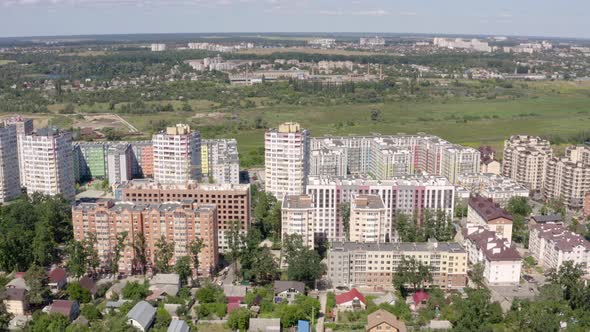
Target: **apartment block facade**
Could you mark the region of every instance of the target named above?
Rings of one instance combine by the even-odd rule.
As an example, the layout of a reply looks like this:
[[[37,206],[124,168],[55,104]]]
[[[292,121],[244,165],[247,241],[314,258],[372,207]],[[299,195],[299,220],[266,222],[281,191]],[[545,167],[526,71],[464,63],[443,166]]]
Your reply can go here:
[[[566,157],[562,158],[552,158],[548,160],[546,168],[546,173],[543,191],[544,196],[549,199],[562,199],[569,209],[581,209],[583,206],[584,197],[586,193],[590,192],[590,147],[586,146],[574,146],[566,149]]]
[[[82,241],[88,239],[92,234],[96,236],[95,248],[97,249],[103,268],[107,269],[112,259],[113,251],[117,242],[117,236],[127,231],[126,245],[119,263],[119,272],[129,273],[142,270],[134,256],[133,243],[141,232],[145,238],[148,266],[153,268],[155,264],[155,254],[157,250],[157,243],[163,239],[168,243],[174,242],[174,254],[169,264],[174,264],[178,258],[189,255],[187,248],[191,241],[202,238],[204,245],[199,255],[200,265],[198,273],[205,276],[211,276],[218,264],[218,256],[217,235],[218,227],[216,206],[209,204],[197,204],[189,200],[182,202],[171,202],[159,204],[139,204],[128,202],[115,202],[111,200],[104,200],[96,203],[78,203],[72,207],[72,216],[75,240]]]
[[[182,184],[192,180],[199,180],[201,176],[201,140],[199,132],[192,131],[188,125],[178,124],[173,127],[169,127],[164,131],[153,135],[152,139],[153,145],[154,175],[156,182],[168,184]]]
[[[176,185],[172,184],[160,184],[150,179],[137,179],[119,185],[114,191],[115,199],[134,203],[151,204],[189,200],[194,200],[199,204],[212,204],[217,206],[218,224],[218,243],[221,253],[228,249],[227,236],[228,232],[238,223],[241,233],[246,233],[250,227],[251,209],[250,184],[201,184],[191,181],[185,184]]]
[[[447,289],[465,288],[467,280],[467,263],[468,259],[466,251],[457,243],[369,243],[333,242],[327,254],[327,275],[333,287],[366,287],[381,290],[393,288],[394,276],[403,258],[413,258],[425,265],[429,266],[433,277],[432,285]]]
[[[103,142],[78,142],[73,145],[74,164],[78,166],[76,172],[78,173],[77,180],[82,181],[94,179],[107,179],[107,158],[106,158],[108,146]]]
[[[514,135],[504,142],[504,148],[502,168],[502,175],[508,177],[525,186],[527,189],[535,191],[542,190],[544,186],[547,162],[553,155],[550,142],[539,137],[520,135]]]
[[[29,194],[36,192],[48,195],[55,195],[59,194],[68,199],[73,199],[75,194],[71,134],[60,130],[56,128],[49,127],[38,129],[30,135],[25,135],[23,142],[23,151],[25,170],[25,186]]]
[[[481,226],[497,235],[500,238],[511,244],[512,238],[513,218],[508,212],[490,199],[479,196],[469,198],[468,207],[467,224],[470,225]]]
[[[4,203],[21,195],[21,185],[19,167],[18,140],[16,125],[5,123],[0,123],[0,203]]]
[[[265,134],[265,191],[273,194],[278,200],[282,200],[285,195],[296,195],[305,193],[306,180],[309,170],[309,132],[301,127],[298,123],[285,123],[280,125],[277,129],[270,129]]]
[[[132,151],[131,146],[127,143],[121,143],[109,146],[107,152],[107,168],[108,180],[111,185],[128,181],[132,179]]]
[[[401,213],[411,216],[416,216],[419,221],[424,210],[442,210],[448,215],[453,215],[454,205],[455,188],[445,177],[418,175],[411,176],[382,181],[363,178],[321,177],[309,177],[306,193],[311,196],[314,203],[316,239],[321,238],[331,241],[343,241],[345,237],[342,219],[342,205],[351,203],[353,195],[376,195],[380,197],[386,210],[386,226],[383,230],[387,241],[393,241],[396,237],[393,230],[393,222],[397,214]]]
[[[471,173],[478,173],[480,169],[480,152],[476,149],[455,145],[438,137],[420,133],[416,135],[396,135],[350,136],[336,137],[328,136],[311,139],[311,154],[323,156],[337,153],[329,151],[337,151],[343,160],[339,162],[346,165],[346,171],[340,173],[363,176],[369,175],[379,180],[385,180],[395,177],[414,174],[419,171],[447,177],[454,184],[460,175]],[[314,171],[313,176],[334,176],[332,159],[326,159],[324,168],[321,158],[313,167]]]
[[[234,139],[215,139],[211,140],[202,140],[201,153],[202,175],[210,177],[215,183],[228,183],[239,184],[239,174],[240,170],[239,157],[237,145],[237,141]]]
[[[538,224],[530,227],[529,246],[529,250],[532,256],[537,260],[538,264],[542,266],[546,269],[553,269],[558,270],[565,261],[571,261],[575,264],[580,264],[583,268],[586,274],[590,274],[590,242],[583,237],[569,230],[561,224]]]
[[[350,208],[349,233],[350,242],[369,243],[378,243],[385,242],[391,232],[390,226],[387,223],[386,214],[387,212],[380,196],[376,195],[354,195],[351,200]]]
[[[462,230],[464,239],[463,244],[468,254],[470,264],[476,264],[481,263],[484,267],[484,279],[488,285],[518,285],[520,281],[522,266],[522,258],[516,249],[505,238],[499,237],[497,233],[481,226],[467,227]]]
[[[501,207],[505,207],[512,197],[523,197],[528,198],[530,191],[524,186],[518,183],[511,178],[492,173],[471,173],[460,176],[457,185],[458,185],[468,190],[473,195],[491,199]]]
[[[17,141],[18,163],[20,186],[23,187],[25,186],[25,173],[23,147],[25,135],[30,135],[34,129],[33,120],[29,118],[25,118],[21,116],[14,116],[4,120],[4,125],[15,125],[16,129]]]
[[[286,195],[283,200],[281,212],[282,216],[282,229],[281,239],[283,240],[286,235],[300,235],[305,245],[310,248],[315,248],[315,217],[314,204],[310,195]]]

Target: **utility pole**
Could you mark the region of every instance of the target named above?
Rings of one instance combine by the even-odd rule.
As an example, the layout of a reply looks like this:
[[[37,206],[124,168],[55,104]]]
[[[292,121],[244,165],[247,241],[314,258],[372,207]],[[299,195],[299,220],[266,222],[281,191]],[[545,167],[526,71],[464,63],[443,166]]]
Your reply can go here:
[[[310,330],[311,330],[312,326],[315,331],[316,329],[314,325],[315,308],[315,307],[312,307],[312,311],[311,320]]]

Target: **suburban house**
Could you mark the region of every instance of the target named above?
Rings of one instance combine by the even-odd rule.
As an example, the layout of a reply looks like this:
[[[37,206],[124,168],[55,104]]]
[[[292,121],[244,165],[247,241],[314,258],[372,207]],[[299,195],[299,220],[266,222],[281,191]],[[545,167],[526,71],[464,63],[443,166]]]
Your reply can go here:
[[[149,289],[152,291],[152,295],[147,299],[154,300],[163,298],[168,295],[172,296],[176,296],[180,288],[180,279],[178,274],[156,274],[150,281],[150,285]]]
[[[190,332],[190,328],[187,323],[183,320],[173,319],[170,324],[167,330],[167,332]]]
[[[49,313],[55,313],[63,315],[67,317],[71,321],[77,318],[80,311],[80,307],[78,301],[60,300],[54,300],[49,310]]]
[[[146,301],[140,301],[128,312],[127,316],[129,324],[143,332],[147,331],[152,325],[155,319],[156,313],[156,309]]]
[[[335,296],[337,310],[362,310],[366,309],[366,301],[364,296],[355,288],[354,288],[349,291]]]
[[[63,289],[64,289],[67,283],[67,274],[65,270],[61,268],[56,268],[52,270],[51,270],[48,275],[48,285],[50,289],[53,294],[56,294]]]
[[[479,196],[469,198],[468,208],[467,225],[480,225],[495,233],[500,237],[505,239],[510,242],[512,238],[512,231],[513,223],[512,216],[505,210],[495,203],[490,199]]]
[[[424,290],[419,290],[412,295],[411,300],[411,304],[410,306],[411,310],[415,311],[419,309],[422,305],[425,305],[428,301],[430,297]]]
[[[404,322],[397,319],[397,317],[391,313],[385,310],[380,309],[368,315],[367,320],[367,324],[365,328],[366,332],[407,332],[406,326]]]
[[[303,282],[293,281],[274,281],[274,291],[276,299],[280,299],[285,300],[291,303],[295,300],[296,295],[300,294],[305,295],[305,285]]]
[[[11,314],[16,316],[21,315],[25,315],[25,313],[28,309],[27,290],[23,288],[8,287],[5,291],[4,298],[4,302],[7,312]]]
[[[79,280],[79,283],[81,287],[89,291],[93,299],[94,299],[95,296],[97,291],[97,287],[96,284],[93,279],[87,276],[85,276]]]
[[[281,323],[279,318],[250,318],[248,332],[281,332]]]

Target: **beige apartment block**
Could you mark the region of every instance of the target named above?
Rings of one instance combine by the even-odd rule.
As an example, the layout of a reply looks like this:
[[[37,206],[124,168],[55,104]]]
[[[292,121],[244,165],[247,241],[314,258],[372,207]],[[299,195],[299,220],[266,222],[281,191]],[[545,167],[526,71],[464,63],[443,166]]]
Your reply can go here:
[[[378,195],[357,195],[352,198],[350,206],[350,217],[349,226],[350,232],[349,236],[351,242],[368,243],[378,243],[387,241],[391,232],[390,226],[387,222],[386,214],[386,210],[382,200]]]
[[[504,142],[504,148],[502,170],[502,174],[513,179],[531,190],[535,191],[542,190],[544,185],[547,162],[553,156],[553,152],[550,146],[550,142],[542,138],[533,136],[518,135],[512,136]]]

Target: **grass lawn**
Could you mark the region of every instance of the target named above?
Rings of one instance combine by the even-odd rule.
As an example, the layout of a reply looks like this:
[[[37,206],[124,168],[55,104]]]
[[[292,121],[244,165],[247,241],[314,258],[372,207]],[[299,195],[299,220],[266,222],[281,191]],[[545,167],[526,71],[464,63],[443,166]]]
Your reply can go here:
[[[17,61],[12,60],[8,60],[0,59],[0,66],[2,65],[11,64],[9,63],[14,63]]]

